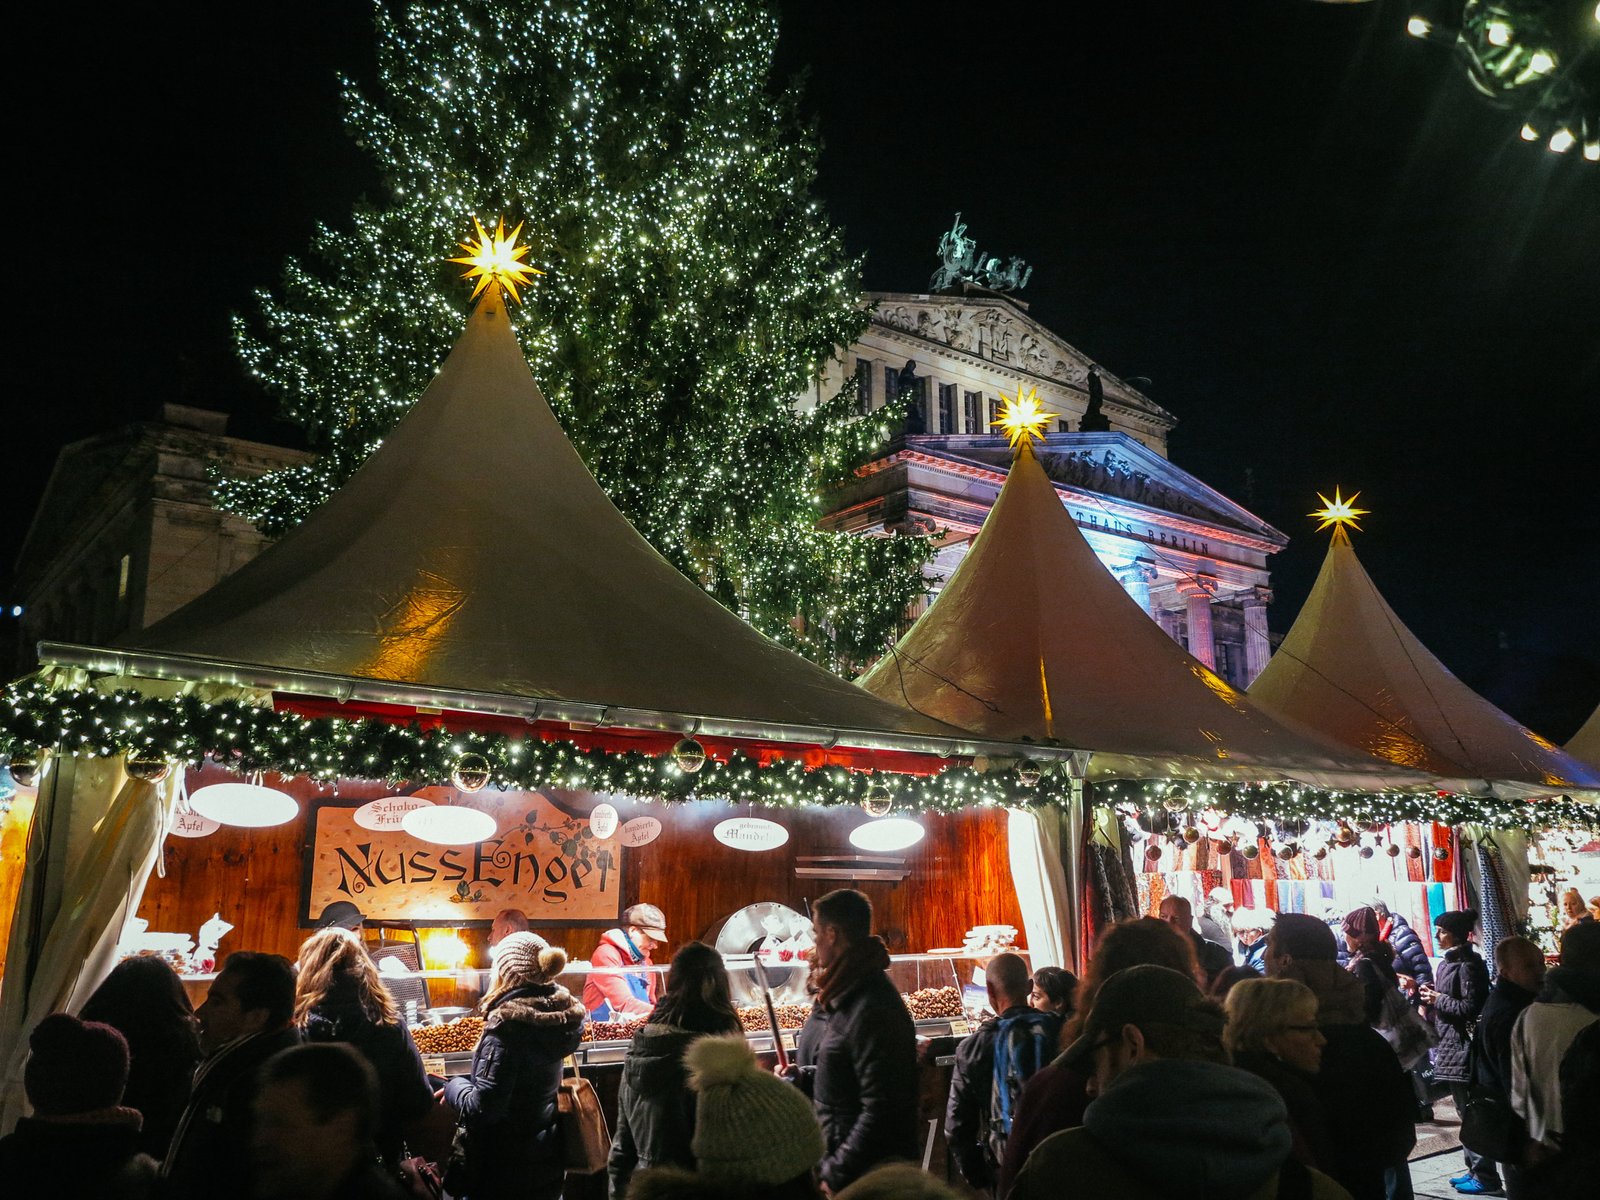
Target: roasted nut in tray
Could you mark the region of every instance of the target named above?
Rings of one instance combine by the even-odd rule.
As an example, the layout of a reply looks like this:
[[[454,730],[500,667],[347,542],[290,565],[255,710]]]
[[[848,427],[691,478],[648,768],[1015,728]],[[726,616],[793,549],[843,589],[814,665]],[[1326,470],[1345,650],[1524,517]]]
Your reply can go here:
[[[422,1026],[413,1030],[413,1038],[420,1052],[433,1054],[465,1052],[473,1050],[481,1037],[484,1025],[483,1018],[467,1016],[445,1024]]]
[[[914,1018],[920,1020],[962,1017],[963,1011],[960,992],[953,985],[935,988],[923,988],[902,997]]]

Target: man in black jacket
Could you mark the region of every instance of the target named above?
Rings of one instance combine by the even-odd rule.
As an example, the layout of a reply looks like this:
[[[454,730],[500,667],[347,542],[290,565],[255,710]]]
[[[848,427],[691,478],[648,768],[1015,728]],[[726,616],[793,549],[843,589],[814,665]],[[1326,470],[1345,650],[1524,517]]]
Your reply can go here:
[[[992,1009],[998,1014],[969,1035],[957,1048],[945,1120],[946,1140],[960,1173],[975,1189],[993,1187],[1017,1099],[1026,1080],[1057,1055],[1062,1021],[1058,1014],[1034,1011],[1028,1003],[1031,982],[1026,962],[1016,954],[1005,953],[992,958],[986,967],[985,980]],[[996,1069],[997,1051],[1003,1040],[998,1074]]]
[[[165,1195],[180,1200],[217,1195],[251,1195],[250,1148],[251,1113],[260,1065],[279,1051],[299,1044],[299,1036],[292,1023],[296,981],[292,964],[280,955],[236,951],[226,959],[198,1012],[201,1045],[207,1056],[196,1072],[193,1090],[161,1169]]]
[[[1518,1016],[1536,999],[1544,981],[1544,955],[1536,943],[1524,937],[1508,937],[1494,947],[1497,977],[1477,1022],[1469,1053],[1469,1067],[1472,1086],[1492,1091],[1509,1101],[1511,1086],[1511,1040]],[[1484,1190],[1473,1186],[1476,1180],[1498,1183],[1494,1163],[1480,1159],[1476,1176],[1472,1166],[1477,1156],[1467,1152],[1468,1172],[1450,1181],[1457,1190]],[[1515,1173],[1513,1164],[1500,1164],[1507,1184],[1511,1183]]]
[[[883,1161],[917,1158],[918,1086],[914,1022],[887,972],[890,957],[883,941],[871,933],[872,909],[866,895],[842,888],[819,899],[814,906],[815,938],[813,985],[816,989],[813,1009],[799,1035],[793,1077],[812,1100],[828,1148],[819,1170],[824,1187],[835,1193]]]

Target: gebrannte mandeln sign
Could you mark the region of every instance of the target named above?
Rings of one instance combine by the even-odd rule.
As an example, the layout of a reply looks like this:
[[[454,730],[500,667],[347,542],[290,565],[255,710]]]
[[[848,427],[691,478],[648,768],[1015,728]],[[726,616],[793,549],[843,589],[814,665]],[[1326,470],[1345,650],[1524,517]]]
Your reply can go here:
[[[539,793],[482,791],[468,796],[446,786],[416,790],[418,798],[479,808],[496,818],[497,836],[474,845],[444,846],[423,842],[400,830],[376,831],[357,824],[355,806],[324,804],[312,810],[301,919],[309,925],[328,904],[342,900],[355,903],[369,920],[402,920],[436,924],[491,919],[504,908],[522,909],[532,921],[616,920],[620,910],[622,854],[614,839],[598,839],[586,817],[570,817]]]

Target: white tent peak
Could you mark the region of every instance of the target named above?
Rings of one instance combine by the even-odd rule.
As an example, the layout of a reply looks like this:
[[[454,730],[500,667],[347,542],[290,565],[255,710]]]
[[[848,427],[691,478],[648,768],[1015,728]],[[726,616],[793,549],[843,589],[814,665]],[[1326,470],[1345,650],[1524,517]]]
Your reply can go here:
[[[1030,446],[1019,449],[1000,495],[968,552],[927,613],[861,681],[868,691],[993,738],[1046,741],[1093,752],[1091,773],[1152,778],[1191,777],[1247,781],[1291,777],[1329,787],[1375,790],[1384,786],[1415,786],[1421,778],[1351,751],[1300,726],[1270,717],[1171,639],[1109,574],[1067,512]]]
[[[1600,773],[1600,705],[1595,710],[1581,728],[1565,745],[1566,752]]]
[[[773,642],[721,606],[653,550],[604,495],[542,397],[510,325],[501,288],[492,285],[476,305],[457,344],[416,403],[348,482],[301,524],[247,565],[166,619],[126,640],[141,649],[227,662],[476,692],[832,729],[953,736],[955,731],[878,699]]]
[[[1315,584],[1291,631],[1250,690],[1250,697],[1272,713],[1310,722],[1352,747],[1443,777],[1462,790],[1492,790],[1508,796],[1552,795],[1600,787],[1600,774],[1514,720],[1455,677],[1400,620],[1361,565],[1351,540],[1337,528]]]

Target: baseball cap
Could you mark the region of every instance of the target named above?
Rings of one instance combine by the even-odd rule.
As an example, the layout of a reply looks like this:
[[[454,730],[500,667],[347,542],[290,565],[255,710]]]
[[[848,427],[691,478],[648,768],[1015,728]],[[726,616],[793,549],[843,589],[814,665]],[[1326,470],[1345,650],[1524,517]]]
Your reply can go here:
[[[1184,1029],[1214,1036],[1220,1044],[1226,1016],[1206,998],[1193,980],[1170,968],[1147,964],[1127,968],[1110,976],[1097,993],[1082,1033],[1063,1054],[1067,1067],[1085,1076],[1094,1073],[1094,1052],[1129,1023],[1144,1030],[1157,1026]]]
[[[641,928],[650,938],[663,943],[667,941],[666,924],[664,915],[658,907],[644,902],[630,907],[623,912],[623,924]]]
[[[314,928],[320,930],[331,928],[340,928],[353,931],[360,929],[365,919],[364,915],[356,905],[348,901],[336,901],[326,906],[316,921]]]

